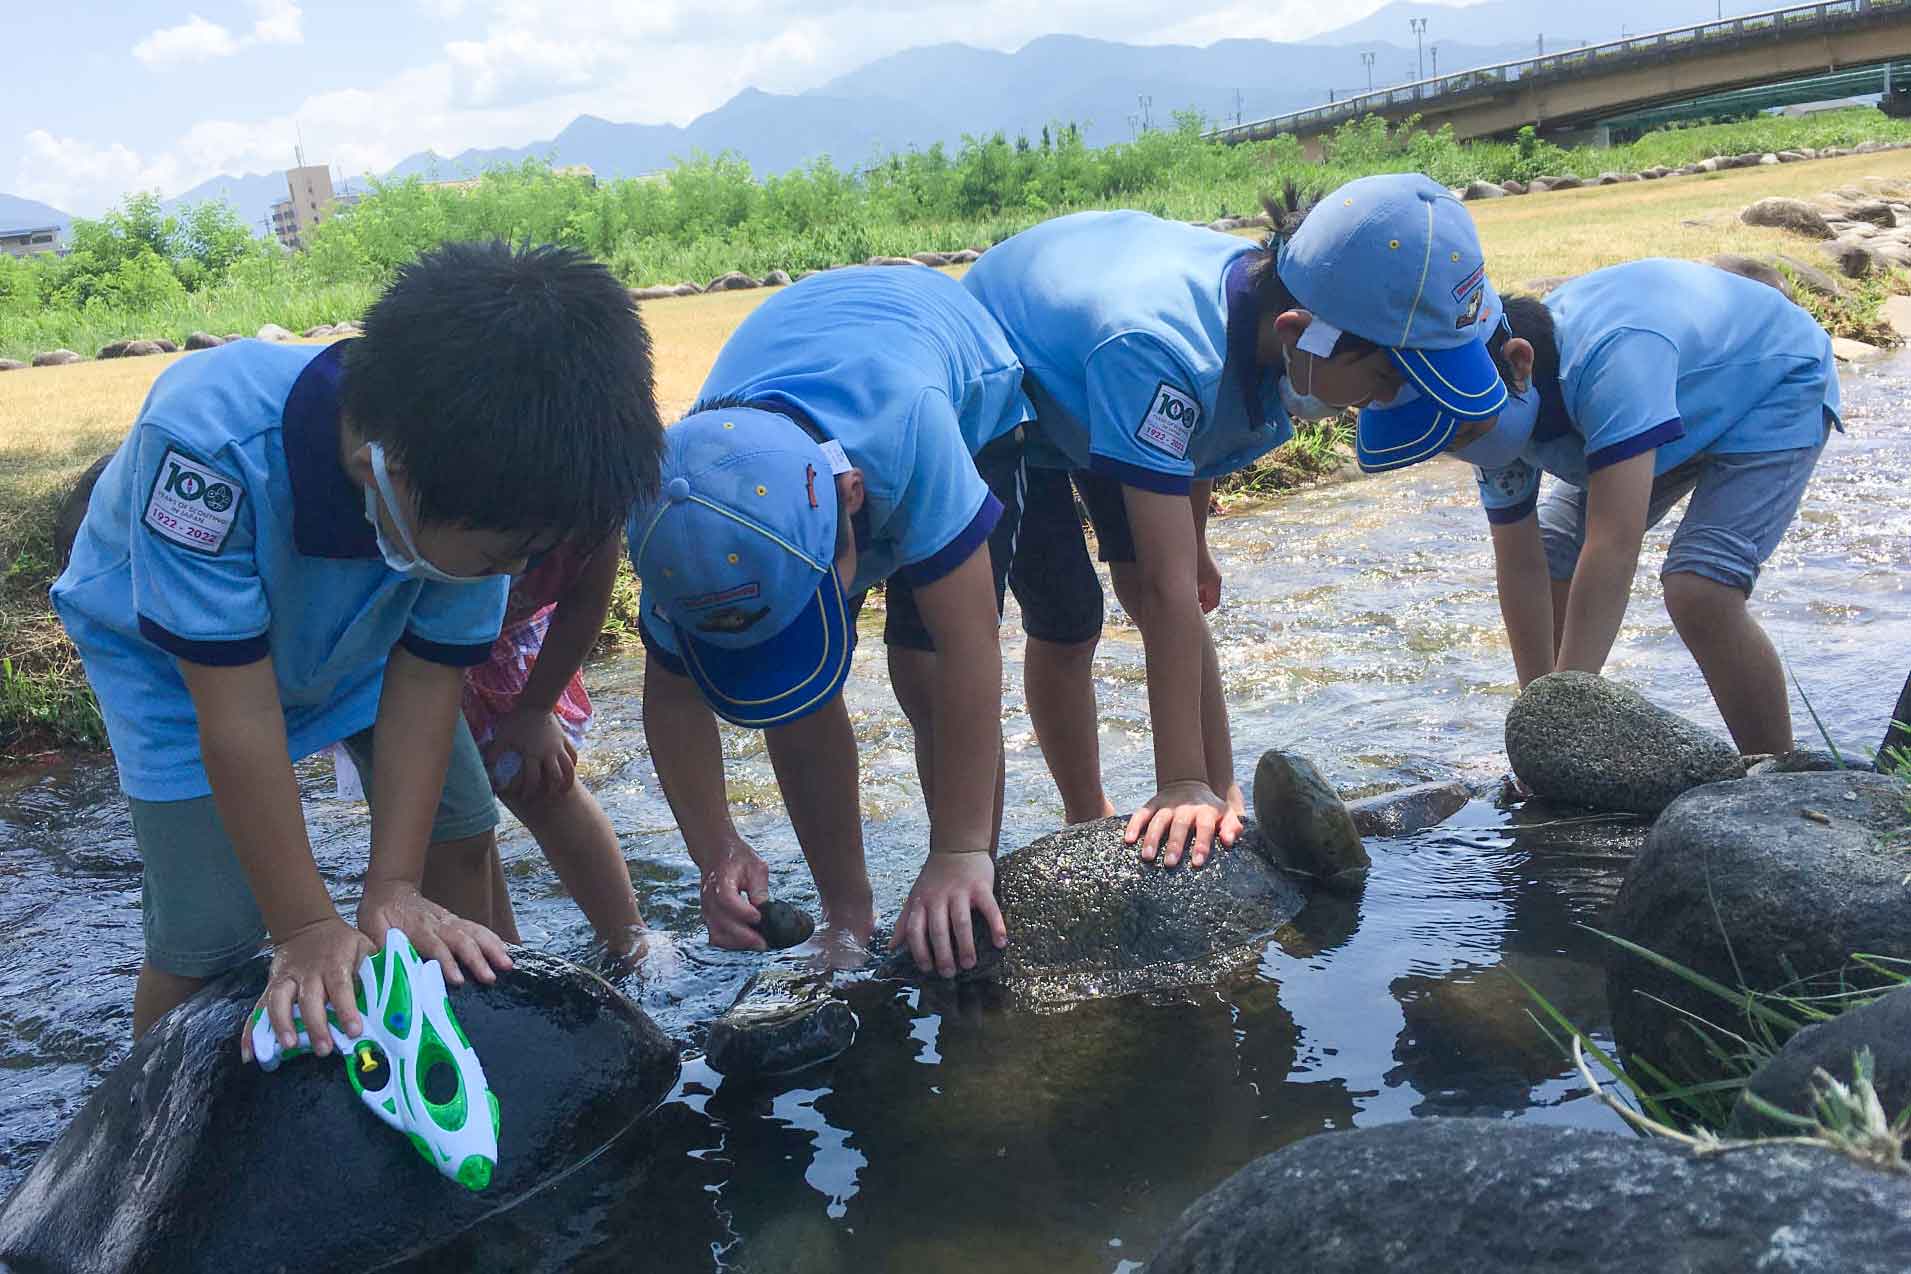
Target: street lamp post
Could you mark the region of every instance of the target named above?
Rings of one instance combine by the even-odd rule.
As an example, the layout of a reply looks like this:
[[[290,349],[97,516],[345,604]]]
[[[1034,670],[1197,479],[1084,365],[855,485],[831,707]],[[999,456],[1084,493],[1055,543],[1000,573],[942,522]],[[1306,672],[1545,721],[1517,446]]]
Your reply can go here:
[[[1424,34],[1427,27],[1428,19],[1424,17],[1410,18],[1410,25],[1416,35],[1417,55],[1417,70],[1419,78],[1424,78],[1425,74],[1424,41]]]
[[[1436,43],[1429,51],[1431,58],[1432,74],[1433,78],[1438,78],[1438,52]]]
[[[1364,51],[1360,55],[1367,72],[1367,89],[1370,94],[1373,90],[1373,66],[1377,55],[1372,51]]]

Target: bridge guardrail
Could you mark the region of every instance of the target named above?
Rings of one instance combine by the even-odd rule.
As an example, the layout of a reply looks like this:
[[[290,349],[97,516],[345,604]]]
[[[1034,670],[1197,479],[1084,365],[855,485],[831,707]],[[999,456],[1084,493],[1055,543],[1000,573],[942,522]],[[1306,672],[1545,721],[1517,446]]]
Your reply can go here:
[[[1228,143],[1267,139],[1282,133],[1323,131],[1331,125],[1400,106],[1479,93],[1496,93],[1523,81],[1557,77],[1639,61],[1649,61],[1702,46],[1727,47],[1733,44],[1854,24],[1879,11],[1901,11],[1911,5],[1911,0],[1824,0],[1820,3],[1793,6],[1644,34],[1570,50],[1479,67],[1359,94],[1343,100],[1206,132],[1203,137]]]

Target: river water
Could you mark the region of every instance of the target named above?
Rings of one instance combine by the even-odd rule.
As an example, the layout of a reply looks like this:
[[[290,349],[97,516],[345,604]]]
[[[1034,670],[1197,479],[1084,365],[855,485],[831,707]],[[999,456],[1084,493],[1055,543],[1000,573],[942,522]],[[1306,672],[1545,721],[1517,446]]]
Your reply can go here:
[[[1608,1027],[1595,925],[1620,883],[1633,841],[1608,829],[1547,827],[1551,815],[1476,801],[1442,829],[1373,846],[1373,878],[1360,901],[1269,944],[1257,970],[1219,988],[1037,1014],[1010,1010],[983,989],[857,987],[858,1042],[832,1064],[756,1087],[726,1084],[701,1061],[694,1043],[765,957],[714,952],[700,938],[696,880],[652,775],[639,720],[641,660],[616,658],[592,670],[599,717],[581,770],[618,825],[648,922],[682,937],[660,974],[625,988],[688,1049],[682,1081],[662,1109],[593,1165],[423,1262],[425,1269],[674,1269],[1118,1271],[1144,1259],[1181,1208],[1246,1162],[1305,1135],[1443,1113],[1616,1128],[1532,1021],[1523,979],[1599,1039]],[[1213,620],[1244,782],[1263,748],[1306,753],[1348,795],[1454,776],[1488,788],[1504,769],[1500,726],[1516,687],[1499,626],[1485,526],[1465,467],[1444,461],[1397,475],[1308,491],[1212,525],[1227,592]],[[9,1190],[129,1046],[131,990],[140,955],[140,866],[109,763],[93,760],[13,775],[0,788],[0,1194]],[[1847,374],[1848,435],[1829,446],[1800,517],[1767,570],[1755,606],[1838,741],[1873,746],[1911,659],[1911,357]],[[863,754],[865,816],[878,909],[891,916],[906,894],[927,839],[907,729],[886,684],[870,617],[848,694]],[[1715,729],[1723,728],[1657,597],[1664,529],[1651,537],[1610,673]],[[1152,791],[1142,653],[1137,633],[1113,613],[1097,667],[1108,790],[1124,809]],[[775,896],[814,902],[757,736],[725,733],[739,826],[771,863]],[[1051,830],[1060,814],[1019,696],[1021,641],[1010,619],[1006,846]],[[526,941],[582,958],[591,935],[526,835],[508,826],[503,848]],[[302,769],[321,868],[342,903],[355,896],[367,824],[362,809],[330,800],[327,768]]]

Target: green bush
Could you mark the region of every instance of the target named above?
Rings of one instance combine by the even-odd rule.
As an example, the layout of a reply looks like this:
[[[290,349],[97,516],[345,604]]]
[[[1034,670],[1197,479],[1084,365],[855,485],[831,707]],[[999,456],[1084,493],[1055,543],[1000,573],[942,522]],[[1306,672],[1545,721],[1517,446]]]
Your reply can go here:
[[[800,272],[877,256],[988,245],[1049,217],[1086,208],[1128,207],[1192,221],[1253,213],[1263,193],[1289,185],[1314,196],[1356,176],[1418,170],[1447,185],[1678,165],[1714,155],[1911,138],[1911,125],[1866,108],[1794,118],[1772,116],[1664,130],[1612,149],[1562,149],[1525,128],[1513,142],[1459,142],[1448,127],[1429,132],[1413,120],[1391,127],[1376,117],[1347,122],[1325,141],[1325,162],[1310,162],[1291,136],[1240,147],[1205,141],[1198,114],[1178,112],[1172,128],[1147,132],[1131,142],[1091,151],[1074,125],[1053,125],[1034,137],[993,134],[878,156],[849,168],[828,157],[762,180],[737,155],[692,154],[661,175],[596,183],[537,159],[496,167],[468,187],[436,186],[423,180],[373,181],[367,196],[311,232],[306,252],[289,254],[252,238],[223,203],[163,214],[154,195],[134,195],[99,220],[75,222],[68,256],[0,261],[0,354],[16,357],[59,345],[83,351],[128,335],[180,338],[193,329],[251,332],[267,321],[293,328],[357,317],[396,268],[447,240],[491,237],[572,245],[603,259],[630,286],[708,280],[731,270]]]

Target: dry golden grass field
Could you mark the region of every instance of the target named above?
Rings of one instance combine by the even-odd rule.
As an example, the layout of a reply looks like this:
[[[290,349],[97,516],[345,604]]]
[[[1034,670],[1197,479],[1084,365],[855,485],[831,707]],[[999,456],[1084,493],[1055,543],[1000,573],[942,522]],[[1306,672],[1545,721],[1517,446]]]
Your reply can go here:
[[[1806,198],[1847,185],[1911,178],[1911,151],[1892,151],[1833,160],[1764,167],[1471,203],[1486,251],[1489,271],[1505,292],[1527,279],[1573,274],[1645,256],[1703,257],[1724,251],[1763,256],[1781,250],[1812,260],[1812,245],[1784,232],[1745,226],[1737,214],[1757,198],[1780,194]],[[47,668],[51,646],[65,647],[46,607],[43,547],[57,497],[88,464],[122,439],[155,377],[185,354],[0,373],[0,580],[0,651],[19,667]],[[666,419],[675,419],[690,404],[719,348],[743,318],[770,293],[758,290],[649,302],[642,307],[655,347],[658,397]]]

